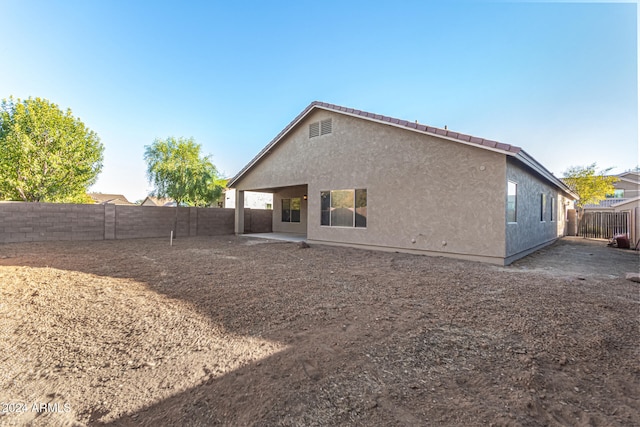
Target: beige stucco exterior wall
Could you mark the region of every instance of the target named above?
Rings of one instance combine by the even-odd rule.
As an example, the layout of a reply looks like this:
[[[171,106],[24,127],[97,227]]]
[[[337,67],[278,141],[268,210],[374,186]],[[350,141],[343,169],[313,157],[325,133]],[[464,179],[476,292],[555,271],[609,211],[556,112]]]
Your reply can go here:
[[[234,186],[241,190],[274,191],[274,231],[281,230],[279,200],[284,196],[283,187],[307,184],[308,199],[303,217],[308,218],[306,229],[308,241],[346,244],[383,249],[412,251],[503,263],[505,251],[506,160],[503,154],[394,127],[324,110],[314,110]],[[320,192],[327,190],[367,188],[367,229],[326,227],[320,225]],[[333,118],[333,133],[308,139],[308,123]]]
[[[571,207],[567,197],[545,181],[527,170],[525,166],[509,158],[507,164],[507,180],[517,183],[517,223],[507,223],[506,230],[506,256],[509,261],[519,258],[549,243],[564,235],[567,229],[567,208]],[[546,209],[544,213],[544,221],[541,221],[541,194],[546,194]],[[554,200],[554,212],[552,220],[550,199]]]
[[[280,232],[304,234],[307,232],[307,200],[304,200],[304,197],[307,193],[307,186],[297,186],[295,187],[287,187],[275,193],[273,199],[274,203],[273,210],[273,232]],[[296,198],[296,197],[301,199],[301,203],[300,222],[282,222],[282,199],[289,198]]]

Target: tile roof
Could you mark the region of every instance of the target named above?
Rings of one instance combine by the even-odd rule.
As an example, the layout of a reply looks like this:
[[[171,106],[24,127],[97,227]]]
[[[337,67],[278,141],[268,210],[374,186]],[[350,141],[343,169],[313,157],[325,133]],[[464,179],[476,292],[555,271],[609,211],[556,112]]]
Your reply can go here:
[[[616,205],[621,204],[625,204],[632,201],[638,201],[638,196],[634,199],[626,198],[608,198],[600,201],[596,204],[587,204],[582,207],[585,209],[611,208]]]
[[[315,109],[323,109],[362,118],[384,124],[407,129],[416,132],[433,135],[441,138],[445,138],[465,144],[503,153],[508,155],[513,156],[573,197],[578,198],[565,184],[519,147],[491,140],[417,123],[377,114],[317,101],[310,104],[297,116],[274,138],[246,165],[232,178],[227,183],[228,187],[233,187],[236,182],[266,154],[292,129],[308,114]]]
[[[632,171],[627,171],[614,176],[618,177],[621,181],[623,181],[640,184],[640,175],[638,172]]]
[[[147,196],[141,204],[143,206],[154,206],[169,207],[173,207],[175,206],[175,202],[173,199],[169,198],[160,198],[152,196]]]
[[[445,129],[438,128],[418,123],[354,109],[317,101],[314,101],[291,123],[285,128],[281,134],[285,133],[297,123],[298,119],[307,114],[312,108],[317,107],[328,110],[345,113],[350,115],[357,116],[375,121],[386,123],[429,134],[450,138],[465,143],[469,143],[516,154],[521,151],[520,147],[491,140],[460,133]]]
[[[128,201],[124,195],[118,194],[89,193],[86,194],[93,199],[96,204],[105,204],[128,205],[132,205],[132,203]]]

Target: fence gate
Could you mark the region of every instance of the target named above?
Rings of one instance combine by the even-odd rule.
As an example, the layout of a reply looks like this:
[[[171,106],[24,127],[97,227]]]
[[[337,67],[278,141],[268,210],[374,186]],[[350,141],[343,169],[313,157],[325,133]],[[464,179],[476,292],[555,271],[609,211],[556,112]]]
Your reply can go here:
[[[593,238],[610,239],[616,235],[623,234],[629,235],[629,212],[584,212],[579,224],[579,235],[586,238]]]

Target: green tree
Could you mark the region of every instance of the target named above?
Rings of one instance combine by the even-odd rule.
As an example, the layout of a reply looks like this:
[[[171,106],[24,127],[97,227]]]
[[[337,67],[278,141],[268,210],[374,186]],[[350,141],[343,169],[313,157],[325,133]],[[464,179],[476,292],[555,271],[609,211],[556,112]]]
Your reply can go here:
[[[147,174],[149,181],[155,188],[153,194],[157,197],[169,197],[176,201],[177,205],[200,206],[209,206],[219,198],[226,182],[218,176],[218,172],[208,156],[201,157],[201,146],[192,139],[170,137],[166,139],[157,139],[150,145],[145,147],[145,153],[144,157],[147,164]]]
[[[22,100],[11,97],[0,102],[0,198],[7,200],[18,200],[32,202],[87,202],[86,191],[96,180],[102,168],[103,153],[104,149],[97,134],[86,127],[80,119],[73,117],[70,108],[64,112],[55,104],[40,98]]]
[[[563,180],[571,190],[579,196],[579,200],[575,203],[580,211],[586,204],[596,204],[614,192],[614,188],[613,184],[619,180],[618,177],[605,175],[613,168],[608,168],[596,173],[596,163],[586,166],[574,166],[565,171]]]

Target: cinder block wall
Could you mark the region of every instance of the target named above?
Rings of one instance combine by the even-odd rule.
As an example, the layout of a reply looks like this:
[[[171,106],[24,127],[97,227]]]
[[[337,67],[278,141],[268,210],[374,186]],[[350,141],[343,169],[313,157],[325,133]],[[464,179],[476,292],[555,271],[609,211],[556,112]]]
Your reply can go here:
[[[197,209],[197,229],[196,234],[202,236],[208,236],[224,234],[230,234],[234,233],[234,224],[235,218],[234,213],[235,209],[222,208],[224,209]]]
[[[38,203],[2,202],[0,206],[0,243],[15,242],[57,240],[101,240],[105,238],[105,207],[100,205],[57,204]]]
[[[176,218],[176,209],[174,208],[147,206],[116,206],[116,239],[144,238],[155,237],[169,237]],[[189,228],[188,224],[189,216],[189,208],[178,208],[176,237],[189,236]]]
[[[258,233],[272,232],[273,218],[273,210],[245,209],[245,232]]]
[[[174,224],[176,212],[175,208],[140,206],[92,205],[10,202],[0,202],[0,243],[54,240],[102,240],[159,237],[169,237]],[[234,233],[234,209],[202,208],[178,208],[177,237],[196,236],[208,236]],[[251,214],[254,219],[259,217],[258,224],[251,229],[255,232],[271,232],[271,210],[253,210]],[[268,227],[265,220],[267,215],[269,219]]]

